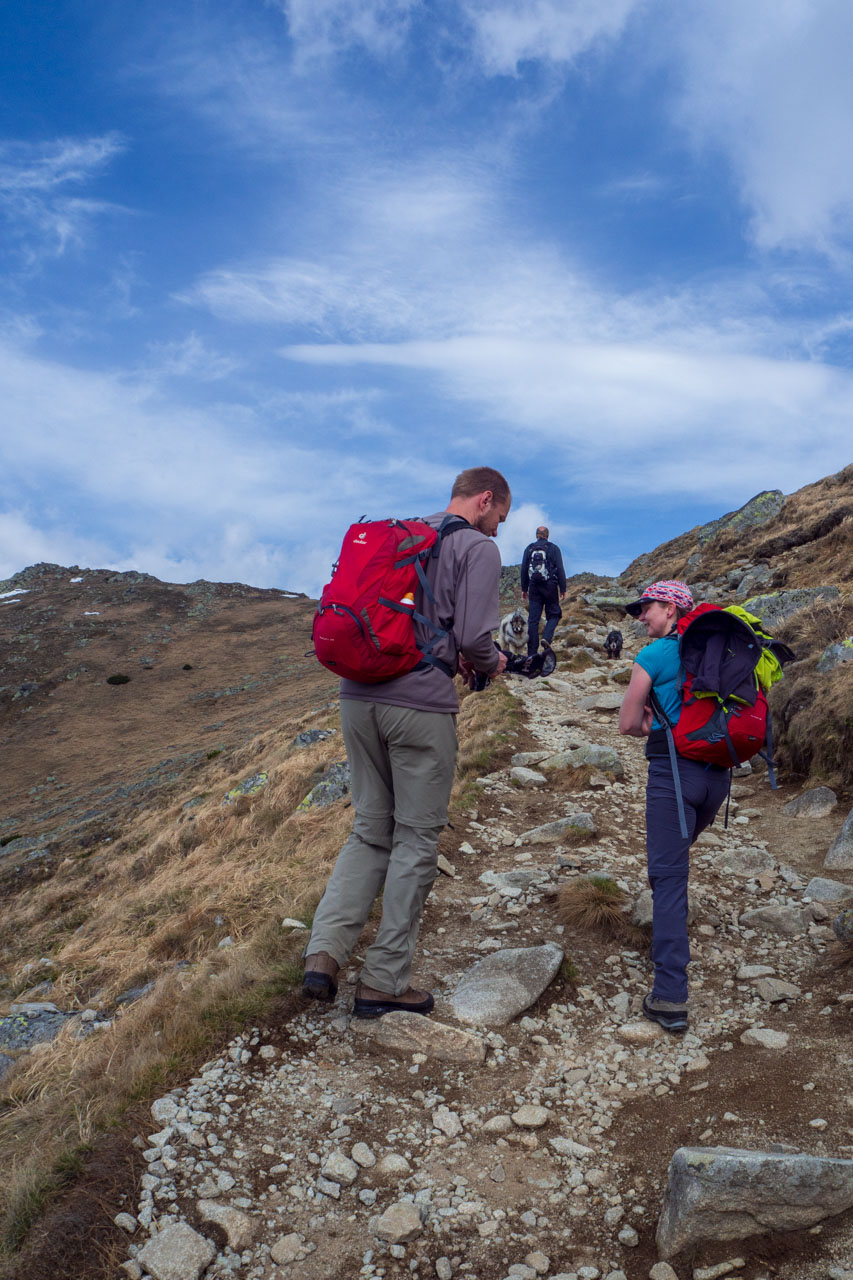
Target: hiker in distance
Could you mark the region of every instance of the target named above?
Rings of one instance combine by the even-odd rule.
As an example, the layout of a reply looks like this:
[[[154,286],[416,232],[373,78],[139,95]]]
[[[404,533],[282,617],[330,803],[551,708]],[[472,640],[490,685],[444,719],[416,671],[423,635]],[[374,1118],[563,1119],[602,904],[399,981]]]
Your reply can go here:
[[[494,539],[511,506],[510,489],[502,474],[489,466],[464,470],[455,480],[447,508],[423,521],[437,531],[446,522],[439,553],[424,560],[424,570],[433,598],[419,584],[414,594],[415,641],[423,659],[414,670],[376,684],[342,679],[340,717],[350,767],[354,820],[352,832],[343,846],[316,913],[306,952],[302,994],[326,1002],[335,999],[338,969],[347,962],[377,896],[382,893],[382,913],[375,941],[367,950],[354,1000],[355,1017],[377,1017],[393,1009],[428,1014],[435,1004],[431,993],[410,987],[414,953],[424,904],[437,872],[438,840],[446,823],[457,752],[456,719],[459,703],[453,677],[457,672],[473,686],[475,672],[493,677],[505,670],[506,658],[495,646],[491,635],[499,620],[500,555]],[[430,629],[417,620],[418,613],[430,621]]]
[[[677,631],[678,620],[693,609],[693,597],[686,583],[675,580],[653,582],[626,611],[640,620],[653,643],[639,650],[619,715],[620,734],[647,738],[648,780],[646,794],[646,836],[648,876],[653,896],[652,954],[654,977],[652,992],[643,999],[643,1015],[672,1032],[683,1032],[688,1026],[688,991],[687,968],[690,958],[687,929],[689,849],[700,833],[713,821],[729,789],[730,769],[674,754],[680,782],[687,835],[682,835],[676,786],[665,727],[650,705],[653,698],[671,725],[678,723],[682,709],[682,678]]]
[[[536,541],[528,545],[524,551],[521,568],[521,586],[524,603],[528,606],[528,636],[527,651],[529,656],[537,653],[539,649],[539,629],[540,619],[544,608],[546,621],[543,633],[543,644],[549,647],[562,613],[559,600],[566,598],[566,578],[560,548],[549,540],[549,529],[543,525],[536,529]]]

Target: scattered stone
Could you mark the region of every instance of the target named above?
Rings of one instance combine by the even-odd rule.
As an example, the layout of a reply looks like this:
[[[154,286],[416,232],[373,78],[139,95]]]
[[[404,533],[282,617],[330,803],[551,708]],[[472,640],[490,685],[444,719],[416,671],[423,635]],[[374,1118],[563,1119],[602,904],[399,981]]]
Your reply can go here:
[[[595,834],[596,829],[593,817],[587,813],[579,813],[538,826],[522,834],[520,839],[523,844],[553,844],[566,843]]]
[[[321,1166],[323,1175],[328,1179],[340,1184],[348,1186],[355,1182],[359,1172],[358,1165],[340,1151],[332,1151],[326,1158]]]
[[[656,1238],[659,1251],[667,1258],[701,1241],[724,1241],[767,1232],[803,1229],[853,1206],[853,1161],[717,1147],[677,1149],[669,1165],[669,1178]]]
[[[422,1231],[421,1217],[418,1207],[410,1201],[399,1201],[388,1208],[376,1222],[374,1233],[381,1239],[392,1244],[401,1244],[415,1239]]]
[[[663,1037],[664,1033],[662,1028],[656,1023],[646,1020],[624,1024],[617,1028],[615,1034],[617,1039],[626,1044],[639,1046],[652,1044]]]
[[[363,1168],[373,1168],[376,1164],[376,1157],[368,1145],[363,1142],[358,1142],[352,1147],[351,1156],[354,1162]]]
[[[255,794],[264,788],[268,784],[269,776],[266,771],[260,771],[243,780],[228,791],[221,804],[228,804],[243,796]]]
[[[822,786],[808,790],[790,801],[783,806],[783,812],[789,816],[819,818],[828,815],[837,804],[837,794],[828,787]]]
[[[156,1280],[197,1280],[216,1255],[216,1249],[212,1243],[184,1222],[177,1222],[166,1226],[143,1247],[137,1256],[137,1262]]]
[[[770,1049],[783,1049],[787,1047],[789,1042],[789,1034],[762,1027],[754,1027],[746,1030],[740,1037],[741,1043],[750,1046],[757,1046]]]
[[[804,895],[818,902],[834,902],[853,897],[853,886],[834,880],[821,877],[814,877],[808,883],[804,891]]]
[[[408,1160],[403,1156],[396,1153],[389,1153],[381,1158],[374,1167],[378,1177],[398,1177],[405,1176],[411,1173],[411,1167]]]
[[[724,1277],[730,1275],[733,1271],[741,1269],[746,1265],[745,1259],[738,1257],[715,1265],[703,1268],[695,1268],[693,1272],[693,1280],[720,1280]]]
[[[511,1117],[512,1122],[520,1128],[527,1128],[536,1129],[545,1126],[550,1118],[550,1113],[545,1107],[529,1104],[523,1104]]]
[[[832,928],[834,934],[838,941],[845,945],[850,946],[853,942],[853,909],[847,909],[839,914],[833,921]]]
[[[798,998],[801,994],[800,989],[794,985],[778,978],[767,977],[756,980],[755,989],[760,998],[769,1004]]]
[[[220,1226],[225,1230],[229,1246],[237,1252],[241,1252],[251,1245],[257,1233],[257,1223],[255,1219],[238,1209],[222,1204],[215,1200],[198,1200],[197,1206],[201,1219]]]
[[[578,769],[585,766],[591,769],[600,770],[616,779],[621,779],[624,775],[624,767],[620,757],[614,749],[608,746],[593,744],[583,744],[578,747],[551,755],[542,761],[541,769],[550,771],[566,768]]]
[[[742,965],[738,970],[736,974],[736,979],[738,982],[751,981],[758,978],[774,976],[775,971],[772,966],[756,964],[757,965]]]
[[[751,878],[763,872],[775,870],[775,862],[772,856],[763,849],[755,848],[749,848],[736,851],[730,850],[725,852],[722,858],[723,866],[736,875]]]
[[[298,748],[309,746],[333,736],[337,731],[334,729],[314,729],[303,731],[296,735],[290,746]]]
[[[154,1120],[162,1129],[173,1121],[177,1115],[178,1109],[177,1103],[169,1095],[156,1100],[151,1104],[150,1111]]]
[[[344,797],[349,793],[351,785],[350,769],[347,761],[330,763],[319,781],[303,799],[297,807],[297,811],[303,812],[315,807],[325,807]]]
[[[444,854],[439,854],[437,861],[438,871],[450,878],[456,878],[456,869],[454,865],[450,863]]]
[[[450,999],[453,1014],[461,1022],[482,1026],[503,1026],[536,1001],[554,978],[563,960],[563,951],[554,942],[535,947],[506,949],[477,962],[461,979]]]
[[[304,1255],[304,1238],[294,1231],[279,1238],[271,1247],[270,1255],[274,1262],[281,1266],[287,1266],[299,1260]]]
[[[667,1262],[661,1261],[655,1264],[651,1269],[649,1273],[649,1280],[679,1280],[677,1274]]]
[[[846,637],[843,641],[830,644],[822,653],[817,664],[817,671],[822,673],[832,670],[840,665],[853,660],[853,637]]]
[[[516,766],[511,769],[510,774],[511,779],[524,789],[534,789],[547,785],[547,779],[542,773],[524,766]]]
[[[478,1064],[486,1058],[486,1047],[483,1041],[473,1033],[407,1011],[393,1011],[380,1019],[372,1020],[353,1020],[350,1027],[354,1034],[365,1037],[370,1043],[402,1053],[422,1053],[432,1058],[447,1062]]]
[[[803,912],[792,907],[778,904],[773,904],[744,912],[739,918],[739,923],[744,926],[766,932],[792,937],[805,932],[808,922]]]
[[[113,1218],[114,1224],[129,1234],[133,1234],[136,1230],[138,1226],[137,1220],[132,1214],[125,1212],[120,1212]]]
[[[538,765],[548,757],[549,753],[547,750],[539,751],[523,752],[514,754],[511,759],[511,765],[515,767],[528,767]]]
[[[853,809],[851,809],[838,835],[831,845],[824,862],[825,868],[832,870],[853,870]]]
[[[462,1131],[462,1124],[457,1114],[445,1106],[440,1106],[432,1115],[433,1125],[448,1137],[457,1137]]]
[[[620,1230],[617,1237],[620,1243],[625,1247],[634,1248],[639,1245],[639,1236],[637,1231],[629,1225]]]

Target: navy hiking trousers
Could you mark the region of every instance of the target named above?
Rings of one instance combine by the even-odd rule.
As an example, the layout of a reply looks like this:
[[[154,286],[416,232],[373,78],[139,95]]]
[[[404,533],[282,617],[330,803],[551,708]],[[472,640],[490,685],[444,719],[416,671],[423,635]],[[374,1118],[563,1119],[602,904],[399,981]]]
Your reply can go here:
[[[646,814],[648,877],[653,895],[653,920],[652,957],[654,968],[653,998],[684,1004],[687,999],[687,967],[690,957],[687,929],[688,899],[689,849],[699,834],[712,823],[729,790],[729,770],[680,757],[678,763],[688,837],[681,837],[672,767],[668,756],[650,758],[646,798]]]
[[[528,655],[536,654],[539,649],[539,625],[544,606],[546,622],[542,638],[549,644],[552,639],[558,622],[562,615],[559,599],[559,587],[556,580],[540,583],[531,578],[528,593]]]

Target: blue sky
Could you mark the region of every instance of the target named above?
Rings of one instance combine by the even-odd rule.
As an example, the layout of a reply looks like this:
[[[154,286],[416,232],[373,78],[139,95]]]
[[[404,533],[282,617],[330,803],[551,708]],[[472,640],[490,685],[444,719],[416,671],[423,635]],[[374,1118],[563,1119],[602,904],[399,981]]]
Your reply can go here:
[[[424,513],[444,507],[455,473],[479,462],[499,466],[513,487],[514,508],[499,540],[505,563],[516,562],[542,519],[562,546],[569,571],[619,572],[639,553],[772,487],[790,492],[851,462],[853,223],[852,7],[847,0],[201,0],[180,4],[32,0],[5,9],[0,54],[0,398],[0,578],[38,560],[144,570],[175,582],[201,577],[318,592],[348,522],[359,517]]]

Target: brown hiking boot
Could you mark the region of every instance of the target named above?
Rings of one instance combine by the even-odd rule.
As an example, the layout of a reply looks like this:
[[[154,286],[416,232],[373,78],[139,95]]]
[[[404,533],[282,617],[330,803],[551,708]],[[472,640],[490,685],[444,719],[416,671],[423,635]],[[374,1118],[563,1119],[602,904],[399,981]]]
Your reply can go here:
[[[337,985],[335,981],[339,968],[338,962],[326,952],[321,951],[305,957],[302,993],[303,997],[329,1002],[333,1001],[337,993]]]
[[[393,1011],[402,1011],[427,1015],[434,1008],[434,999],[431,993],[411,988],[397,996],[380,991],[359,983],[356,989],[353,1012],[355,1017],[364,1018],[374,1018]]]

